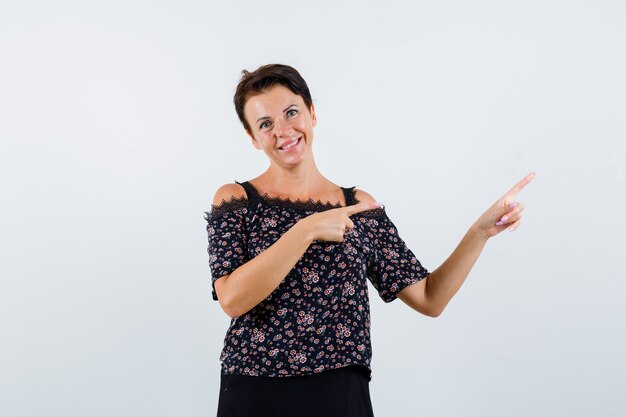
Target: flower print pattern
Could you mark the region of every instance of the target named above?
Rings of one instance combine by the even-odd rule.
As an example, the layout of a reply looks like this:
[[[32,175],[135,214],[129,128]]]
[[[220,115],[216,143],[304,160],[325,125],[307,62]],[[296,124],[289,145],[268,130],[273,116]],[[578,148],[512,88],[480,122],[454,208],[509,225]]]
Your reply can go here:
[[[373,252],[374,256],[370,258],[370,265],[367,271],[367,276],[370,280],[384,302],[389,303],[397,298],[397,293],[407,286],[426,277],[429,273],[421,264],[400,236],[395,225],[386,214],[378,220],[371,220],[368,230],[372,232],[368,235],[373,239],[375,248]],[[419,278],[415,281],[411,277]]]
[[[355,227],[347,231],[342,242],[314,241],[276,289],[260,303],[243,315],[232,319],[226,334],[220,358],[223,373],[256,376],[284,377],[313,374],[350,365],[360,365],[371,379],[370,307],[367,280],[371,282],[381,298],[387,303],[396,299],[398,291],[430,275],[403,241],[384,207],[351,215]],[[284,199],[261,194],[248,181],[241,183],[247,195],[212,205],[210,212],[204,212],[207,221],[209,265],[212,277],[213,299],[218,300],[214,285],[217,279],[230,273],[269,247],[299,220],[316,212],[342,206],[338,204]],[[348,205],[358,203],[353,188],[342,188]]]

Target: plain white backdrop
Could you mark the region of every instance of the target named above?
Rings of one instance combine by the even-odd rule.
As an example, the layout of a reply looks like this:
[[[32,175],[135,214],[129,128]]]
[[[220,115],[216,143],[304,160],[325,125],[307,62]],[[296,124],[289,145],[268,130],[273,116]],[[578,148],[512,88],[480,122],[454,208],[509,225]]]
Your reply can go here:
[[[252,70],[266,63],[286,63],[298,69],[309,84],[319,118],[313,146],[322,174],[344,187],[358,186],[385,204],[401,235],[427,269],[434,270],[448,257],[474,219],[531,170],[538,174],[518,197],[526,206],[520,228],[491,239],[467,280],[443,314],[435,319],[420,315],[398,300],[385,305],[371,285],[373,351],[371,393],[376,417],[543,416],[626,416],[625,248],[626,222],[626,6],[621,1],[409,1],[225,2],[125,1],[3,1],[0,5],[0,414],[4,417],[215,416],[219,385],[219,355],[230,320],[211,296],[204,214],[220,184],[251,179],[267,168],[266,156],[253,148],[235,114],[232,98],[242,69]]]

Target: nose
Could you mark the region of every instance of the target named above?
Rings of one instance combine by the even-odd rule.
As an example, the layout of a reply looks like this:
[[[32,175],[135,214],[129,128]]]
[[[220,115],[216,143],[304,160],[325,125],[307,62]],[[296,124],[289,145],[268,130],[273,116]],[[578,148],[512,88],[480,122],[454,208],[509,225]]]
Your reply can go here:
[[[278,120],[275,122],[274,129],[274,133],[277,137],[288,136],[291,132],[292,129],[290,124],[289,121],[283,120]]]

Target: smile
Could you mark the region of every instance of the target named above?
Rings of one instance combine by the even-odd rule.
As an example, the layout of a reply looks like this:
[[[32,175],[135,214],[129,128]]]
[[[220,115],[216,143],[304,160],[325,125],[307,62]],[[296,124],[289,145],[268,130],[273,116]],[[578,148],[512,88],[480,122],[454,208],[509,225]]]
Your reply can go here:
[[[301,142],[302,138],[302,136],[295,141],[296,142],[291,142],[291,143],[280,148],[278,149],[285,152],[288,152],[292,150]]]

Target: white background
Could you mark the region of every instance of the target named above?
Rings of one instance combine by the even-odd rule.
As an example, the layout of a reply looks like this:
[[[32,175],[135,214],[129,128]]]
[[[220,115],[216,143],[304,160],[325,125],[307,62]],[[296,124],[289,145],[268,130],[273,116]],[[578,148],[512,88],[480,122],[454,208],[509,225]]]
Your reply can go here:
[[[538,174],[518,197],[526,206],[519,230],[492,238],[463,286],[439,318],[422,317],[398,300],[385,305],[371,286],[373,347],[371,394],[376,416],[626,416],[625,248],[626,222],[626,6],[620,1],[346,2],[193,2],[127,1],[2,1],[0,8],[0,256],[0,416],[215,416],[219,386],[219,355],[230,319],[211,298],[204,214],[220,184],[251,179],[267,168],[266,156],[252,147],[235,114],[232,98],[241,70],[278,62],[297,67],[310,86],[318,117],[313,150],[321,172],[337,184],[362,188],[384,203],[406,242],[427,269],[434,270],[448,257],[472,222],[509,188],[532,170]]]

